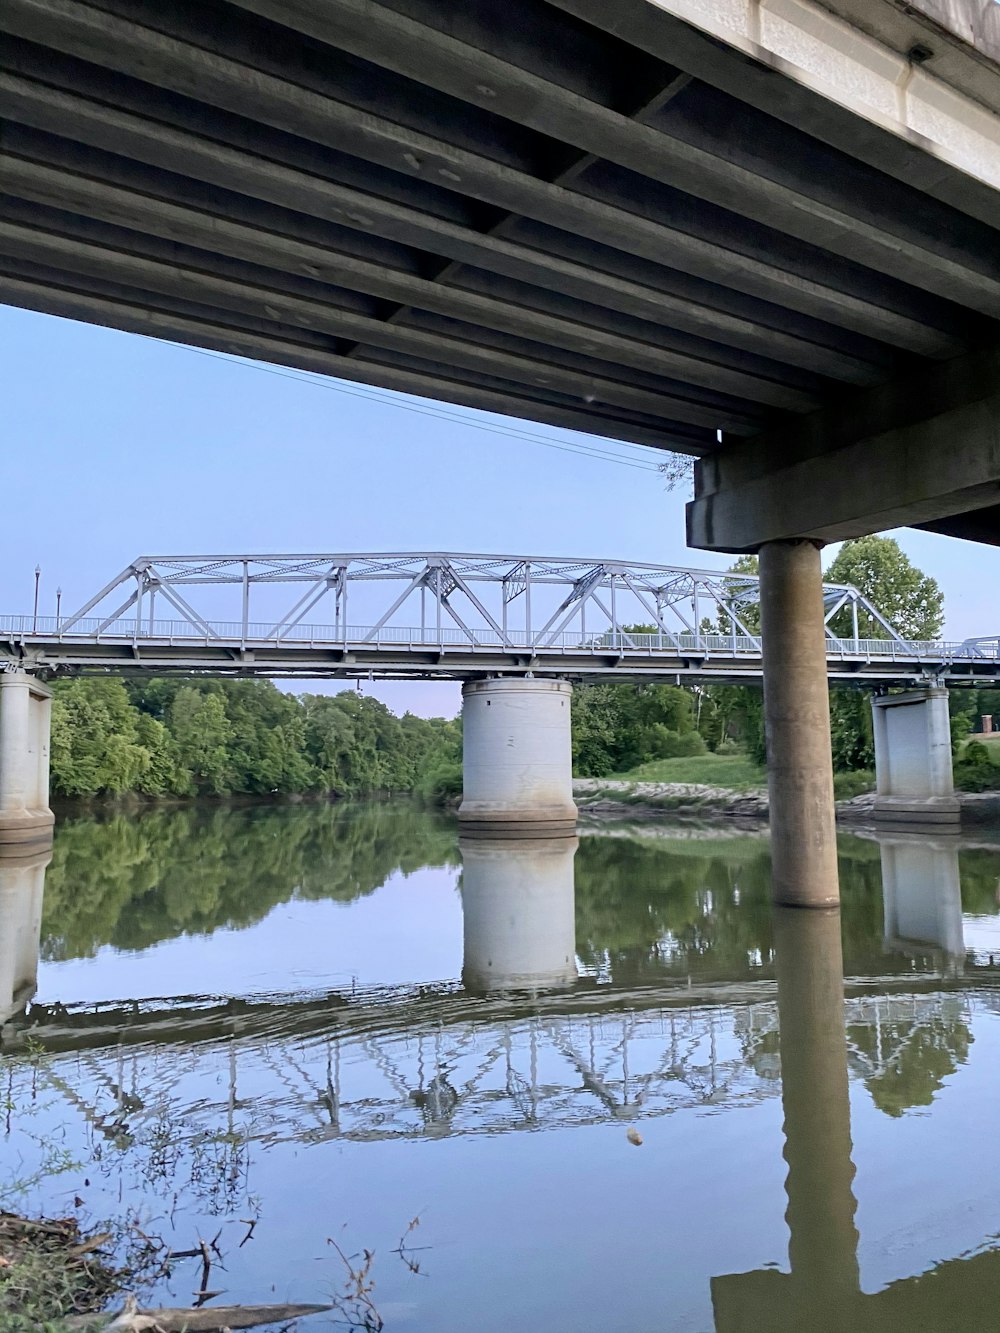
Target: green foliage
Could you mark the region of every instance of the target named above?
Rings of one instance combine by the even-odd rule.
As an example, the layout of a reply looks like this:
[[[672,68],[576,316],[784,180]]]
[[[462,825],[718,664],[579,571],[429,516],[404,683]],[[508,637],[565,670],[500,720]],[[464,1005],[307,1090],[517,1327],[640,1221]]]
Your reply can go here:
[[[422,775],[416,788],[418,795],[438,805],[447,805],[462,795],[463,787],[463,767],[459,759],[441,761]]]
[[[954,764],[954,784],[961,790],[978,792],[1000,788],[1000,765],[995,764],[991,757],[989,748],[980,742],[972,740],[966,744],[960,756]]]
[[[734,790],[743,790],[765,786],[767,782],[766,770],[747,755],[724,756],[716,754],[704,754],[691,757],[656,760],[615,776],[633,781],[701,784]]]
[[[868,691],[841,686],[833,686],[830,691],[830,713],[833,766],[836,773],[873,770],[875,762],[871,697]]]
[[[175,773],[174,759],[164,735],[147,727],[140,728],[140,720],[121,681],[110,677],[71,680],[58,686],[53,700],[50,756],[54,791],[70,796],[78,796],[155,790],[162,783],[164,772]]]
[[[691,691],[668,685],[623,684],[610,683],[578,686],[573,698],[573,755],[575,771],[580,775],[600,777],[658,759],[705,753],[706,745],[696,727],[695,698]]]
[[[824,576],[827,582],[854,585],[869,599],[902,637],[917,640],[933,640],[940,634],[944,618],[943,595],[936,581],[923,573],[912,564],[895,539],[871,535],[845,542]],[[859,637],[879,639],[889,637],[885,629],[867,613],[861,613],[859,620]],[[850,610],[844,609],[831,623],[832,633],[848,639],[853,633]]]
[[[461,724],[443,719],[426,720],[407,714],[399,719],[378,701],[349,690],[330,696],[291,696],[265,681],[156,679],[126,684],[110,677],[92,677],[57,683],[54,697],[51,756],[53,793],[71,798],[131,794],[152,796],[293,794],[314,791],[359,794],[377,791],[412,791],[425,771],[459,760]]]

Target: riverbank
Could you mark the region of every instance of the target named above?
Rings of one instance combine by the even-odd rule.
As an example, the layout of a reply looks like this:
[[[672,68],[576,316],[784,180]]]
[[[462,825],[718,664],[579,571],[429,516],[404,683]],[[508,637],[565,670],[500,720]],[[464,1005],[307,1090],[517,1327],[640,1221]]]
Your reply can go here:
[[[597,819],[655,820],[669,814],[695,818],[758,822],[766,822],[770,814],[767,788],[735,790],[705,784],[596,779],[575,779],[573,786],[574,798],[582,814]],[[963,824],[977,825],[1000,822],[1000,792],[957,792]],[[876,794],[871,792],[836,802],[836,816],[839,823],[862,824],[873,822]]]

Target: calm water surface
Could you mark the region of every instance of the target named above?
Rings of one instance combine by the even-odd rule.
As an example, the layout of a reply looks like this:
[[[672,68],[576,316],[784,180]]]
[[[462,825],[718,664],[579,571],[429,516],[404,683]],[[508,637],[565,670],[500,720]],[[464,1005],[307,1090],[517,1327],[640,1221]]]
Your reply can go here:
[[[995,1329],[1000,1319],[1000,916],[1000,850],[940,838],[842,838],[842,915],[770,911],[767,836],[656,825],[585,829],[579,840],[460,844],[454,823],[406,804],[157,813],[62,822],[49,867],[0,865],[0,1065],[6,1105],[0,1174],[5,1203],[96,1218],[129,1215],[182,1251],[217,1235],[226,1266],[212,1275],[228,1301],[322,1300],[344,1280],[330,1237],[350,1251],[373,1247],[377,1302],[390,1333],[689,1331]],[[187,1303],[200,1282],[199,1262],[180,1260],[150,1295],[162,1303]],[[415,1215],[421,1274],[415,1276],[392,1250]],[[23,1007],[41,912],[38,992]]]

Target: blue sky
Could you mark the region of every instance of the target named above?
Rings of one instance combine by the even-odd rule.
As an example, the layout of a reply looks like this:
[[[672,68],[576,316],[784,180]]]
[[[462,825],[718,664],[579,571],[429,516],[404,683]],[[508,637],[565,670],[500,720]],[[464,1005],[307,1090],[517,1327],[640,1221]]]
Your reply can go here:
[[[56,586],[62,585],[64,611],[76,607],[140,553],[428,550],[595,556],[721,569],[729,560],[685,547],[682,489],[669,493],[657,473],[475,428],[475,420],[526,431],[557,444],[590,445],[634,462],[656,454],[556,430],[450,408],[460,421],[404,410],[402,396],[379,393],[381,400],[339,392],[306,379],[130,335],[0,306],[0,344],[3,348],[3,558],[0,562],[0,612],[30,611],[34,566],[43,567],[40,610],[54,614]],[[912,560],[939,580],[946,594],[947,634],[957,638],[1000,631],[993,590],[1000,582],[1000,550],[906,530],[896,534]],[[452,713],[458,704],[457,687],[435,683],[366,685],[398,712]]]

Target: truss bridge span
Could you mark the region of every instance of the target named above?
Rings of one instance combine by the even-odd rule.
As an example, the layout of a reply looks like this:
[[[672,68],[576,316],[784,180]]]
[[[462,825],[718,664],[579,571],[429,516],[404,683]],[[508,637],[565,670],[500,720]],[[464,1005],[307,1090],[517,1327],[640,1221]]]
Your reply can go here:
[[[494,674],[579,679],[734,680],[760,677],[762,668],[757,576],[610,560],[432,552],[139,557],[70,616],[0,615],[0,665],[44,676],[88,671],[171,672],[280,677],[473,679]],[[1000,674],[1000,641],[987,638],[957,642],[904,640],[874,604],[853,587],[824,585],[827,662],[831,678],[870,684],[996,680]]]

